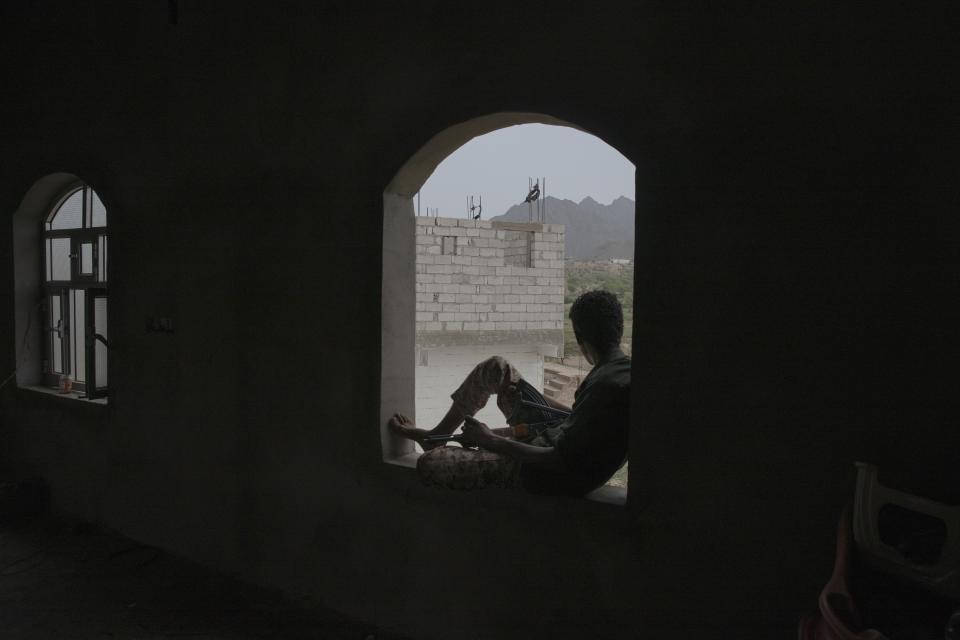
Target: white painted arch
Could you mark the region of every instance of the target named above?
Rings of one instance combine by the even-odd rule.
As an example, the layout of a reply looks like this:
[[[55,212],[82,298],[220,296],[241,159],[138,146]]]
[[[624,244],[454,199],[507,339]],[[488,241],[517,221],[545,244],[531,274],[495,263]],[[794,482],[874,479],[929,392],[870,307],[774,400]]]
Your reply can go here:
[[[593,135],[590,131],[570,122],[546,114],[527,112],[497,112],[453,125],[436,134],[405,162],[384,190],[383,199],[383,234],[381,312],[381,371],[380,428],[383,461],[409,466],[414,466],[416,457],[412,442],[394,437],[386,428],[387,420],[395,413],[415,415],[415,266],[415,214],[414,197],[441,163],[454,152],[474,138],[508,127],[527,124],[540,124],[569,127]]]

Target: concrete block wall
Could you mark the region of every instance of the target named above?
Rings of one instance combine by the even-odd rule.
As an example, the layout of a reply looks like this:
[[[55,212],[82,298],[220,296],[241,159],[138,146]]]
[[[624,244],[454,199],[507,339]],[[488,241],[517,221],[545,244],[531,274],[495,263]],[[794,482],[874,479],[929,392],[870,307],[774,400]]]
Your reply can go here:
[[[504,258],[505,264],[509,266],[526,267],[531,267],[531,261],[530,232],[515,230],[504,230]]]
[[[429,332],[457,333],[474,331],[495,332],[562,331],[564,307],[564,225],[520,224],[445,218],[417,217],[416,222],[416,321],[418,334]],[[530,266],[516,266],[520,255],[529,256]]]

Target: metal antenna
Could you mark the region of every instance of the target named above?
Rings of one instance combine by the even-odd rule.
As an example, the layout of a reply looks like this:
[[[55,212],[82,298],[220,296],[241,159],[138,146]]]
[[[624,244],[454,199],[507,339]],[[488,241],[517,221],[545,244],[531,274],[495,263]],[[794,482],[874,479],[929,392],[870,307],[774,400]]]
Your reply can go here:
[[[542,179],[542,193],[543,197],[542,212],[542,220],[543,224],[547,224],[547,220],[546,201],[547,197],[546,184],[546,180],[545,175]]]
[[[470,203],[469,210],[469,216],[474,220],[480,219],[482,212],[482,194],[479,198],[479,205],[474,205],[474,196],[470,196],[469,203]]]

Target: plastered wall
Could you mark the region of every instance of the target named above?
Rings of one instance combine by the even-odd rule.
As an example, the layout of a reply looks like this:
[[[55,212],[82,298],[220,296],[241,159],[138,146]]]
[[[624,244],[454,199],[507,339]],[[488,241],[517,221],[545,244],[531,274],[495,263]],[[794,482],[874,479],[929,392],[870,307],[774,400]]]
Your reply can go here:
[[[0,395],[0,455],[5,472],[46,476],[58,507],[213,567],[423,638],[788,637],[831,571],[836,517],[853,489],[853,460],[876,461],[885,480],[903,487],[957,486],[957,233],[958,131],[950,89],[957,74],[954,17],[905,6],[768,5],[701,9],[676,3],[547,7],[531,4],[179,3],[178,24],[170,25],[167,3],[3,3],[0,15],[0,68],[6,89],[0,115],[0,364],[16,365],[12,217],[31,185],[50,173],[68,172],[90,182],[109,209],[111,237],[111,398],[106,408],[62,404],[7,387]],[[575,124],[612,144],[637,166],[636,291],[629,503],[624,507],[494,492],[458,495],[423,487],[410,469],[384,463],[380,439],[380,358],[384,188],[427,140],[457,123],[500,111],[540,112]],[[173,318],[174,334],[147,333],[150,316]]]

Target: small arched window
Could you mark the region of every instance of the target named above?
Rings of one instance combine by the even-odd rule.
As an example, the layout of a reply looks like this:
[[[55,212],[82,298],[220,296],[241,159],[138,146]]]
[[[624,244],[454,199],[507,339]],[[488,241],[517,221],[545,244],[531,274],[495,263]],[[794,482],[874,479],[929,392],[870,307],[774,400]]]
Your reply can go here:
[[[83,185],[68,192],[58,203],[44,221],[42,233],[46,340],[42,370],[45,382],[53,387],[59,385],[64,377],[69,377],[75,390],[85,392],[88,398],[107,396],[107,239],[107,212],[99,197],[90,187]]]

